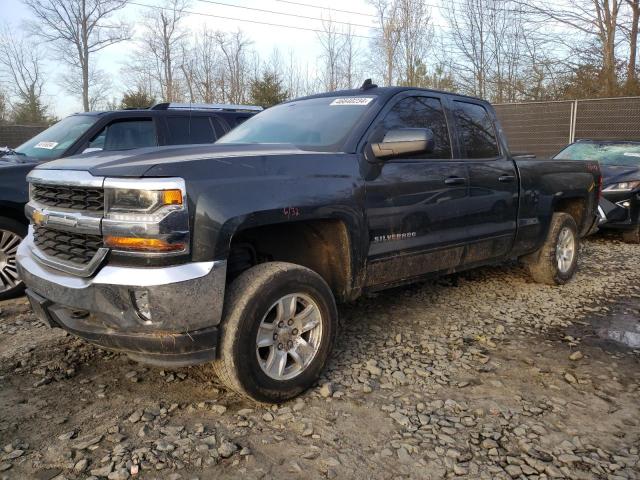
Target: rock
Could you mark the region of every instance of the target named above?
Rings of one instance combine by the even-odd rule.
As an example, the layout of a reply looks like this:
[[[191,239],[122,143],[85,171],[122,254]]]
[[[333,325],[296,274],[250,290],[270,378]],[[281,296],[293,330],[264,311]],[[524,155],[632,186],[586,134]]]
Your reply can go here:
[[[577,382],[577,380],[575,376],[570,373],[565,373],[564,378],[568,383],[572,384],[576,384]]]
[[[12,468],[12,464],[7,462],[3,463],[0,463],[0,472],[8,470]]]
[[[394,412],[390,414],[390,417],[403,427],[407,427],[411,424],[410,419],[405,415],[398,412]]]
[[[581,360],[583,357],[583,355],[581,351],[574,351],[569,357],[570,360],[575,361]]]
[[[319,392],[322,397],[325,398],[331,397],[334,391],[332,383],[328,382],[322,385]]]
[[[108,479],[111,480],[127,480],[130,476],[129,472],[126,469],[122,468],[112,472],[108,475]]]
[[[232,456],[238,449],[237,445],[228,441],[223,441],[217,450],[221,457],[224,458],[228,458]]]
[[[263,421],[270,422],[274,420],[274,417],[272,413],[268,412],[262,416]]]
[[[221,415],[225,413],[227,411],[227,407],[223,405],[216,405],[218,404],[211,406],[211,410],[216,413]]]
[[[520,466],[516,465],[506,465],[505,470],[512,478],[516,478],[520,477],[521,474],[522,476],[522,470]]]
[[[85,458],[83,458],[76,462],[73,468],[76,473],[81,473],[85,471],[88,466],[89,461]]]
[[[401,447],[397,452],[398,458],[400,462],[406,464],[411,463],[412,459],[407,450],[403,447]]]
[[[79,441],[72,446],[73,449],[78,450],[83,450],[88,448],[99,443],[103,438],[102,434],[101,435],[93,436],[83,437],[83,439],[79,439]]]
[[[132,423],[136,423],[141,420],[142,417],[144,412],[142,411],[144,410],[136,410],[128,417],[128,421]]]
[[[115,464],[114,462],[110,462],[109,464],[103,467],[95,469],[90,470],[91,475],[98,477],[108,477],[108,476],[113,470]]]
[[[6,458],[4,459],[11,460],[16,459],[20,457],[24,454],[24,451],[19,449],[17,449],[12,451],[3,457]]]

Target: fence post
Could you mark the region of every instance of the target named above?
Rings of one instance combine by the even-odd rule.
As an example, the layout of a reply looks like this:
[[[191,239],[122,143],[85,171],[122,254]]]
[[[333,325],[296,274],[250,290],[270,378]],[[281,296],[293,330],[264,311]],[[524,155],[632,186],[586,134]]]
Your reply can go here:
[[[569,143],[575,142],[575,136],[577,116],[578,100],[574,100],[571,107],[570,126],[569,139]]]

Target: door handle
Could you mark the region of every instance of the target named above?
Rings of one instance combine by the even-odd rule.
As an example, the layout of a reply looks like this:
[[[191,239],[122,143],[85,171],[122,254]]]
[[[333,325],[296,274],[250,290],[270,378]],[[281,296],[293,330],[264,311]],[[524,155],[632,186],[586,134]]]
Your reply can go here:
[[[506,174],[507,175],[500,175],[502,176],[498,177],[498,181],[503,182],[513,182],[511,181],[515,180],[515,176]]]
[[[467,183],[465,178],[452,176],[445,179],[444,182],[447,185],[459,185]]]

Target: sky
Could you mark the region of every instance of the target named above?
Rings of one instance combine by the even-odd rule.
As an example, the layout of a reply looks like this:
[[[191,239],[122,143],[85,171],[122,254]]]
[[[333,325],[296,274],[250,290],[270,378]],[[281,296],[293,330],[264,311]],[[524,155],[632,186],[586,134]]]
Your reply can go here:
[[[291,15],[325,18],[330,14],[333,20],[371,26],[374,18],[363,15],[351,14],[328,9],[337,9],[373,15],[376,11],[364,0],[299,0],[293,3],[280,0],[191,0],[189,11],[230,18],[225,19],[199,15],[191,15],[185,21],[185,26],[195,33],[205,25],[213,30],[234,31],[241,29],[254,42],[253,47],[262,58],[268,58],[276,48],[287,58],[291,51],[300,65],[313,65],[319,55],[317,34],[313,32],[238,21],[243,19],[309,28],[321,29],[322,21],[295,17]],[[46,46],[42,47],[45,52],[47,79],[45,87],[45,98],[53,115],[60,118],[81,110],[80,99],[69,95],[58,84],[65,67]],[[113,85],[111,96],[119,98],[126,87],[120,79],[120,72],[132,49],[132,42],[123,42],[107,48],[94,57],[97,66],[109,74]],[[18,0],[0,0],[0,17],[18,30],[25,20],[31,19],[29,10]],[[135,35],[140,34],[142,13],[150,9],[137,5],[129,5],[118,14],[132,23]],[[279,15],[228,6],[223,4],[282,12],[290,15]],[[365,27],[353,27],[355,35],[372,36],[372,31]],[[137,4],[162,5],[162,0],[131,0]],[[445,23],[437,9],[433,8],[433,18],[436,23]],[[294,3],[304,3],[327,8],[321,9],[298,5]],[[368,40],[360,39],[362,45],[366,46]],[[436,4],[441,0],[432,0]]]

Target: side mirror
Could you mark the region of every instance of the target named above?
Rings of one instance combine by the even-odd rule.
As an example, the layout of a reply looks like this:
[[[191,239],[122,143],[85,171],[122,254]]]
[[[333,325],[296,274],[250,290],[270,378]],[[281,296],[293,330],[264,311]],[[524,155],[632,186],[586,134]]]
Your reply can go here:
[[[398,129],[389,130],[385,135],[382,142],[371,144],[372,152],[377,159],[383,160],[400,157],[404,155],[412,155],[422,153],[431,153],[434,149],[434,135],[432,129],[420,128],[402,128]]]

